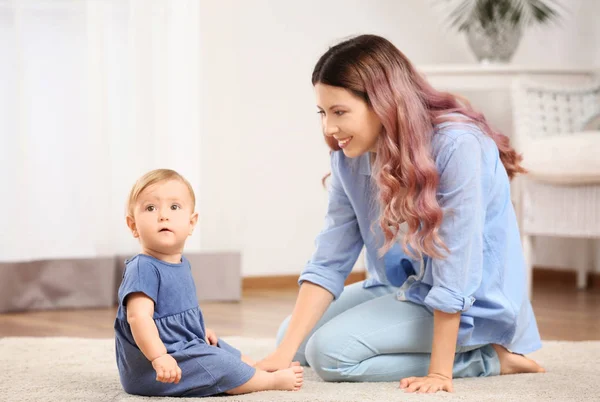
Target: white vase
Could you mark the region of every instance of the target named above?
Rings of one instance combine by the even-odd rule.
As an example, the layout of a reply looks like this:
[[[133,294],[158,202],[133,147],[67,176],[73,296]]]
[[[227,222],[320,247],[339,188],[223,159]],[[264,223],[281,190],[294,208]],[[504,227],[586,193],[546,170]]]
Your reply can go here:
[[[469,28],[466,34],[469,45],[478,60],[482,63],[509,63],[518,46],[522,35],[521,25],[502,20],[497,20],[493,22],[486,24],[485,29],[480,23],[472,24]]]

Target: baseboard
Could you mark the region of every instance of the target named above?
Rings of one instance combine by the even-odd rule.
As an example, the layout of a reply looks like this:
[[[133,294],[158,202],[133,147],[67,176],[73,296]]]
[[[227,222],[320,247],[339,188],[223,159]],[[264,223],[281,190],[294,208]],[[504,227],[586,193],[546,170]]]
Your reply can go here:
[[[268,276],[248,277],[242,278],[242,290],[254,290],[258,289],[263,290],[288,289],[297,287],[298,275],[282,275],[278,276]],[[362,271],[357,272],[351,272],[344,285],[348,285],[366,279],[366,272]]]
[[[575,270],[561,269],[556,269],[544,267],[534,267],[533,272],[533,283],[559,283],[568,286],[576,287],[577,279],[577,274]],[[588,289],[600,289],[600,273],[596,272],[590,272],[588,275]]]
[[[242,290],[257,290],[255,289],[265,290],[288,289],[297,287],[298,275],[281,275],[279,276],[270,276],[248,277],[242,278]],[[572,270],[560,270],[541,267],[535,267],[533,271],[533,278],[534,282],[556,282],[564,284],[566,286],[576,286],[576,272]],[[593,272],[588,274],[588,288],[596,289],[600,289],[600,273]],[[360,271],[358,272],[352,272],[347,279],[345,284],[348,285],[366,279],[366,272]]]

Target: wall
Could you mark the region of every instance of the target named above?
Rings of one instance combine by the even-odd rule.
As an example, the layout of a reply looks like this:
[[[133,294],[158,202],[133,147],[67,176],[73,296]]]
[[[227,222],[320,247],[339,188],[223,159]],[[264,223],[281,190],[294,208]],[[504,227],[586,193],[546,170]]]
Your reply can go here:
[[[445,30],[437,9],[428,2],[417,0],[346,1],[342,0],[290,2],[255,0],[248,2],[228,0],[217,1],[203,0],[201,4],[201,72],[203,89],[202,130],[202,162],[200,206],[203,249],[208,251],[241,250],[243,276],[297,274],[313,251],[313,241],[321,226],[326,203],[326,195],[319,180],[328,169],[328,152],[320,134],[310,77],[315,62],[327,47],[350,35],[365,33],[381,34],[391,40],[417,64],[475,63],[463,37]],[[527,32],[514,58],[514,63],[550,65],[564,63],[578,65],[600,64],[600,27],[594,21],[600,13],[600,2],[580,0],[569,2],[569,13],[561,27]],[[568,259],[562,262],[557,257],[565,254],[566,247],[549,257],[549,262],[568,265]]]

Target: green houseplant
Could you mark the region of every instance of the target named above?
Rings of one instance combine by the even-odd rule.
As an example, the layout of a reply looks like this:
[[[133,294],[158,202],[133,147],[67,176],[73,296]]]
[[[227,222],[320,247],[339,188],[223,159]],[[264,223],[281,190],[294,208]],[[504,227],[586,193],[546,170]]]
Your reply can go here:
[[[466,34],[469,45],[480,62],[489,63],[504,63],[509,62],[517,48],[524,28],[537,24],[543,25],[560,19],[561,5],[555,0],[444,0],[449,10],[448,20],[451,27]]]

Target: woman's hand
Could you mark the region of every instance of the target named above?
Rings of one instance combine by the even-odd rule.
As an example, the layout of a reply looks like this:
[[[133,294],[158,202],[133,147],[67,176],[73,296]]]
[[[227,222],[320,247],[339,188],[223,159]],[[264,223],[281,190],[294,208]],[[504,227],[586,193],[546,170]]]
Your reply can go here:
[[[406,390],[406,392],[429,393],[434,393],[438,391],[442,391],[453,392],[452,379],[439,374],[430,374],[425,377],[413,377],[405,378],[400,381],[400,388]]]
[[[277,351],[276,351],[271,354],[262,360],[261,360],[253,366],[264,371],[272,372],[283,369],[289,368],[292,364],[292,359],[284,356]]]
[[[156,380],[165,383],[173,383],[178,384],[182,376],[182,372],[178,365],[176,360],[169,354],[165,354],[153,360],[152,361],[152,365],[155,370],[157,375]]]
[[[207,328],[206,329],[206,341],[209,345],[216,346],[217,346],[218,340],[216,333],[211,329]]]
[[[458,332],[460,321],[461,312],[453,313],[446,313],[438,310],[434,310],[434,331],[430,365],[429,366],[429,374],[425,377],[413,377],[405,378],[400,381],[400,388],[406,390],[406,392],[433,393],[441,391],[453,392],[452,377],[452,372],[455,355]]]

